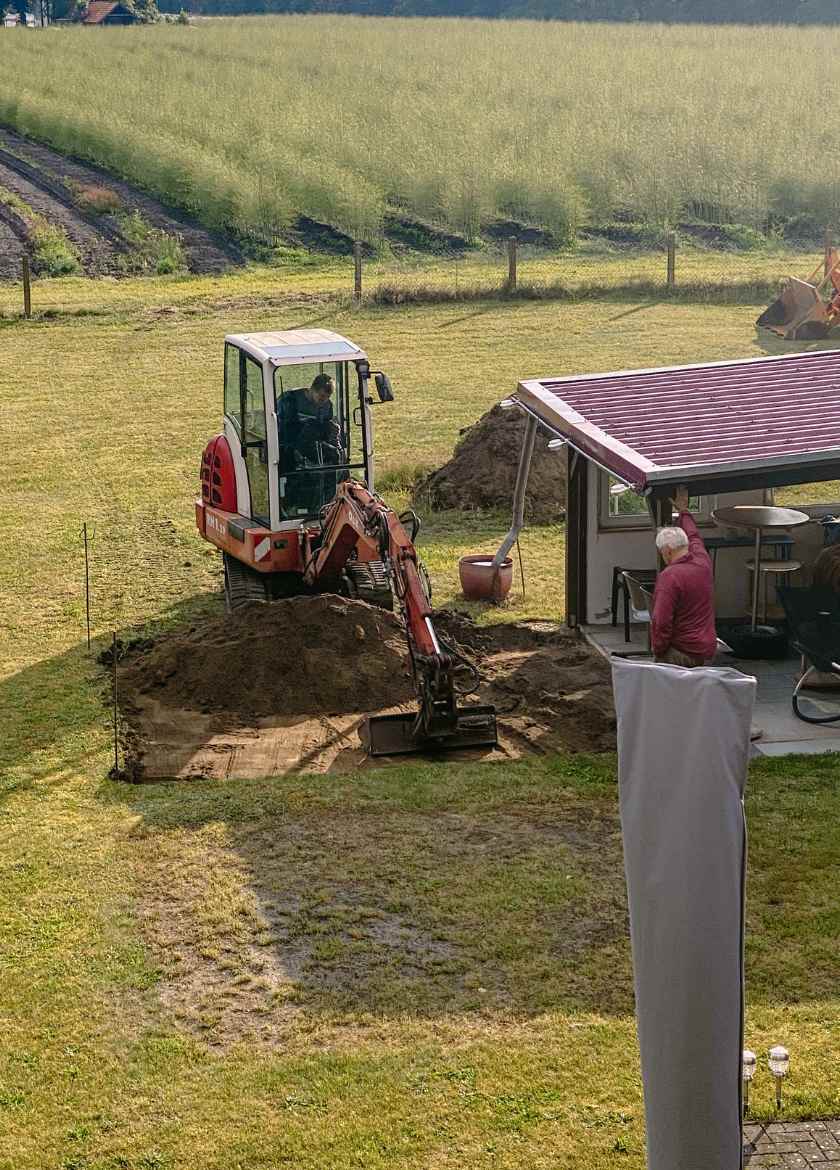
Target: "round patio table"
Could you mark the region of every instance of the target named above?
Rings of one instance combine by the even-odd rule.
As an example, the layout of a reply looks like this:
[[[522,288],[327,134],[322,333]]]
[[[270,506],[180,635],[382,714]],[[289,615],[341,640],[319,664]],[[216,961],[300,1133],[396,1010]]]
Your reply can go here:
[[[811,518],[804,512],[788,508],[764,505],[738,505],[719,508],[712,512],[712,517],[718,524],[755,530],[755,564],[753,574],[753,591],[751,625],[752,634],[757,631],[757,623],[762,535],[766,529],[788,529],[800,526],[809,522]]]

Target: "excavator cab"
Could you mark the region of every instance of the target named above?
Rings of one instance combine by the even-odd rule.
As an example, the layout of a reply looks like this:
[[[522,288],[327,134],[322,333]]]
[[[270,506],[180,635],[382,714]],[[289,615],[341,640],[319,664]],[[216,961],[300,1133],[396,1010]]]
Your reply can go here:
[[[224,342],[223,430],[205,446],[201,468],[201,498],[196,501],[196,519],[200,534],[223,551],[228,607],[300,590],[311,546],[319,541],[323,514],[343,486],[353,481],[374,492],[373,405],[394,398],[387,375],[373,370],[361,347],[336,333],[321,328],[227,335]],[[378,579],[371,595],[385,594]]]
[[[353,475],[368,480],[362,416],[353,399],[357,393],[358,371],[344,362],[317,362],[275,368],[273,375],[274,411],[278,435],[278,486],[280,513],[284,519],[313,518],[334,498],[338,484]]]
[[[374,476],[370,382],[374,381],[380,400],[389,400],[390,384],[385,375],[372,373],[365,353],[349,340],[325,330],[300,330],[272,333],[232,335],[225,339],[224,434],[234,458],[237,512],[273,530],[278,524],[316,519],[322,508],[334,498],[338,484],[351,476],[372,489]]]

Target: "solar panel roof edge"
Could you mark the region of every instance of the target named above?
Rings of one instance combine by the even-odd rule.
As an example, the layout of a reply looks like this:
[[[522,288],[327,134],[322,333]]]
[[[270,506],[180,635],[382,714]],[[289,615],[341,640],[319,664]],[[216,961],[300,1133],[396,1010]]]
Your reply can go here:
[[[538,384],[553,393],[550,385],[587,381],[697,370],[716,369],[731,367],[741,367],[751,365],[802,361],[807,360],[824,360],[831,356],[840,359],[840,348],[829,350],[818,350],[802,353],[775,355],[765,355],[747,358],[663,366],[558,376],[520,381],[519,385]]]

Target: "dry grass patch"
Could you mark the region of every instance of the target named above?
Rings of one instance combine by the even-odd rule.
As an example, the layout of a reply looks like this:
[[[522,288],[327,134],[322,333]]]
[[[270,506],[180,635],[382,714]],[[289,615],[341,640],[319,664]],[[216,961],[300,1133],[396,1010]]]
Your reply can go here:
[[[619,830],[613,802],[584,800],[567,792],[547,806],[507,804],[484,813],[436,807],[422,812],[389,808],[285,809],[282,815],[263,820],[148,831],[135,838],[133,851],[142,890],[141,921],[163,972],[158,989],[162,1005],[184,1028],[221,1047],[246,1039],[287,1047],[315,1027],[347,1036],[371,1017],[464,1015],[495,1029],[502,1019],[528,1018],[561,1003],[566,1009],[626,1013],[632,1006]]]

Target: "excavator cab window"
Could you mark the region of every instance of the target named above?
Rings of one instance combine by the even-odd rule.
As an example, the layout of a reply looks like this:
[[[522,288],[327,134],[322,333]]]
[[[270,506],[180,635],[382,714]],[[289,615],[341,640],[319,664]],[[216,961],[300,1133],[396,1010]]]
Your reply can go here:
[[[346,362],[327,362],[278,366],[274,374],[275,400],[280,458],[279,467],[280,512],[284,519],[304,519],[316,517],[323,506],[333,499],[338,484],[363,467],[361,438],[353,419],[349,396],[351,381]]]

